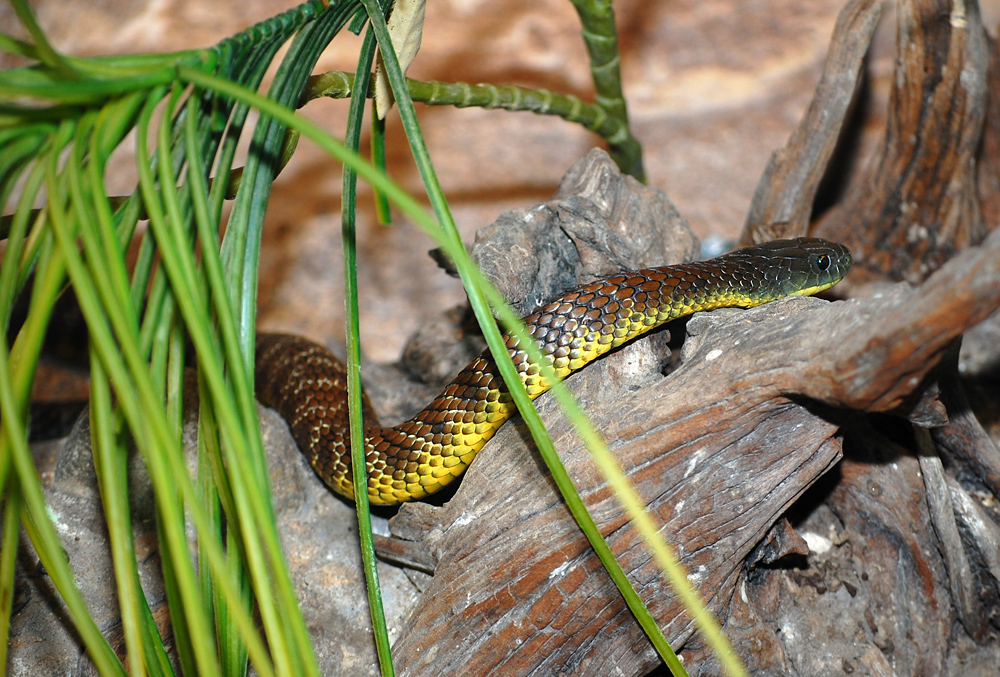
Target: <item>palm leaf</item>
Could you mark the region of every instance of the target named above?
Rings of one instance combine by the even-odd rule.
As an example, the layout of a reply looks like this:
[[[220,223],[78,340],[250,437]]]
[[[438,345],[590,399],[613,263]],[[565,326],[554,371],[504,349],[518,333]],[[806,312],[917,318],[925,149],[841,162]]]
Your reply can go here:
[[[87,59],[62,56],[50,46],[22,0],[13,3],[34,44],[0,36],[0,48],[36,62],[0,74],[0,200],[14,212],[1,225],[7,244],[0,269],[0,316],[7,327],[18,295],[31,293],[30,311],[11,346],[0,336],[0,479],[4,494],[4,550],[0,560],[0,599],[12,599],[14,546],[9,526],[20,521],[67,607],[89,655],[102,674],[124,674],[126,669],[91,619],[48,513],[26,438],[29,393],[55,299],[69,285],[75,290],[90,331],[93,398],[90,412],[94,461],[106,513],[130,674],[170,674],[173,670],[137,577],[124,462],[131,444],[139,452],[152,480],[165,582],[180,667],[187,674],[245,674],[248,659],[259,674],[318,674],[316,661],[296,599],[277,533],[254,398],[252,373],[258,261],[264,215],[273,181],[301,133],[345,165],[345,255],[352,256],[353,174],[365,179],[438,242],[457,263],[502,370],[511,370],[489,308],[499,312],[512,331],[521,330],[517,319],[467,257],[426,154],[403,75],[388,48],[387,69],[437,220],[429,218],[417,201],[356,155],[364,96],[353,101],[347,147],[293,113],[321,51],[354,16],[374,18],[365,49],[385,40],[384,7],[373,0],[310,1],[210,48],[166,54]],[[586,513],[529,401],[518,403],[575,515],[662,655],[680,675],[679,664]],[[198,475],[190,477],[181,441],[186,345],[193,344],[200,399]],[[138,187],[130,197],[110,199],[103,179],[109,157],[134,133]],[[392,673],[369,539],[364,549],[383,672]],[[631,495],[628,506],[658,553],[665,552],[662,541]],[[255,94],[280,48],[291,40],[266,97]],[[237,144],[249,132],[251,151],[243,168],[234,168]],[[574,416],[600,459],[603,445],[578,411]],[[352,397],[358,394],[356,325],[353,331]],[[191,559],[186,523],[195,526],[198,557]],[[222,238],[223,202],[235,196]],[[370,67],[365,51],[356,76],[363,82]],[[136,246],[136,264],[127,268],[125,252]],[[261,114],[252,131],[246,129],[251,109]],[[362,499],[358,514],[364,531],[367,507]],[[631,168],[642,173],[636,143]],[[353,263],[348,261],[347,289],[352,290]],[[623,105],[613,113],[626,125]],[[627,481],[616,489],[628,497]]]
[[[171,671],[136,576],[124,467],[129,440],[144,460],[153,483],[166,585],[181,668],[191,674],[243,673],[248,654],[261,674],[317,674],[318,670],[283,557],[271,507],[251,377],[257,254],[263,216],[286,136],[284,126],[265,116],[252,129],[254,149],[247,161],[225,237],[220,241],[223,202],[230,190],[236,146],[244,132],[249,106],[179,79],[180,69],[219,78],[250,91],[256,90],[280,47],[293,40],[269,93],[278,106],[294,106],[321,51],[357,10],[356,4],[310,2],[272,19],[210,49],[162,55],[89,60],[60,57],[31,30],[36,46],[8,41],[3,45],[39,63],[0,74],[0,132],[4,149],[0,163],[0,192],[6,203],[21,189],[8,228],[0,285],[0,316],[8,325],[14,301],[32,279],[30,312],[13,345],[0,352],[1,478],[5,483],[6,510],[18,510],[33,545],[67,605],[92,659],[102,674],[123,673],[123,667],[91,620],[51,522],[25,440],[28,393],[53,305],[62,288],[73,286],[88,324],[92,349],[93,401],[91,411],[94,457],[107,516],[131,673]],[[194,344],[202,397],[201,478],[193,481],[184,464],[180,432],[186,340]],[[135,130],[138,190],[127,199],[110,201],[102,178],[109,156]],[[197,527],[200,574],[188,551],[185,520]],[[127,270],[124,253],[137,236],[138,262]],[[12,590],[12,571],[6,567],[0,586]],[[148,229],[136,236],[140,218],[148,219]],[[257,631],[252,609],[259,611],[263,633]]]

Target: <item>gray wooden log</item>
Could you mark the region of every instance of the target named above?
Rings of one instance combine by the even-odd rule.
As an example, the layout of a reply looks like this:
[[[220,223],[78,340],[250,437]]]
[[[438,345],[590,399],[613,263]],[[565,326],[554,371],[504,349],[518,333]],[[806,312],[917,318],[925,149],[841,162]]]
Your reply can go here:
[[[788,506],[840,457],[835,425],[804,397],[837,406],[874,411],[893,410],[920,385],[953,338],[1000,306],[1000,234],[994,234],[984,246],[963,252],[918,289],[900,285],[882,297],[830,303],[815,299],[792,299],[748,311],[725,310],[691,319],[679,369],[664,377],[647,367],[657,354],[646,341],[601,361],[569,379],[572,387],[676,549],[713,612],[725,617],[746,556]],[[410,619],[394,652],[400,674],[544,674],[566,666],[576,674],[642,674],[658,660],[567,512],[520,425],[507,425],[474,463],[454,499],[442,507],[405,505],[393,522],[394,533],[419,540],[437,566],[424,601]],[[562,457],[599,526],[670,640],[680,646],[691,633],[690,623],[569,426],[547,397],[537,403]],[[646,371],[628,371],[629,362],[647,363]]]

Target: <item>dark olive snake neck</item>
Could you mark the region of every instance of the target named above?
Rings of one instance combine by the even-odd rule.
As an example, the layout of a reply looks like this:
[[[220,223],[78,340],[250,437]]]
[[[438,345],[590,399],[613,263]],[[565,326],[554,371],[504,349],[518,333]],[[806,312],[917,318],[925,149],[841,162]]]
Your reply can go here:
[[[700,311],[729,306],[752,307],[786,296],[812,294],[836,284],[851,266],[850,252],[842,245],[801,237],[741,250],[712,260],[644,270],[613,276],[564,294],[523,320],[560,379],[614,348],[673,319]],[[483,446],[516,410],[488,351],[466,366],[435,400],[413,418],[392,428],[380,426],[367,396],[363,398],[369,497],[373,503],[392,504],[424,497],[458,478]],[[257,339],[256,390],[261,402],[278,410],[290,426],[297,443],[321,478],[335,491],[350,498],[354,497],[350,455],[345,368],[327,349],[299,337],[265,333]],[[506,347],[531,398],[550,388],[516,339],[505,335]]]

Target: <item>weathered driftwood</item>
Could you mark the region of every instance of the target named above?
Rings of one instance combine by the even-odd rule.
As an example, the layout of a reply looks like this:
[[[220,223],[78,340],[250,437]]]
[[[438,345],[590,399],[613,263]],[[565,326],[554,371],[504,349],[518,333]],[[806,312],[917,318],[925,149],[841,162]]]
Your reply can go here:
[[[1000,41],[990,40],[991,45],[986,86],[987,91],[986,112],[982,138],[982,145],[977,162],[978,170],[977,183],[983,223],[990,229],[1000,222]]]
[[[646,186],[620,172],[604,151],[594,149],[574,164],[563,178],[557,191],[549,201],[530,209],[515,209],[504,212],[494,223],[478,230],[472,252],[473,258],[516,310],[524,316],[570,288],[621,272],[691,260],[699,255],[698,240],[664,192]]]
[[[865,169],[818,225],[818,234],[849,243],[859,258],[859,281],[890,278],[925,284],[866,290],[869,297],[841,303],[794,301],[743,313],[725,312],[692,319],[680,369],[661,379],[656,350],[641,344],[611,356],[571,381],[716,613],[737,640],[737,650],[755,674],[815,674],[863,667],[873,674],[938,674],[952,661],[971,660],[956,648],[951,630],[959,620],[971,641],[985,638],[997,597],[999,530],[962,485],[946,472],[930,440],[948,446],[995,494],[996,448],[966,413],[931,436],[918,430],[906,445],[886,436],[884,420],[856,418],[844,429],[847,456],[817,507],[804,513],[802,528],[837,529],[841,539],[829,554],[810,553],[816,571],[753,568],[803,548],[779,517],[839,458],[837,427],[847,410],[898,414],[926,426],[943,426],[957,402],[948,385],[954,364],[931,373],[960,335],[1000,306],[1000,235],[947,261],[985,236],[978,199],[996,200],[996,128],[986,129],[977,197],[976,156],[986,108],[987,43],[976,5],[912,0],[899,5],[896,70],[886,135]],[[385,553],[436,570],[426,597],[395,646],[401,673],[545,674],[561,667],[579,674],[642,674],[658,661],[567,514],[521,429],[503,430],[473,467],[454,500],[442,508],[406,506],[392,524],[397,539],[382,543]],[[860,63],[879,12],[874,2],[858,1],[844,8],[815,101],[787,147],[775,154],[758,188],[743,237],[747,242],[806,232],[818,183],[826,170],[858,81]],[[601,528],[672,643],[685,644],[692,628],[566,423],[547,401],[539,404],[562,456]],[[715,664],[695,639],[688,643],[688,666],[712,673]],[[625,380],[621,371],[631,360],[648,366]],[[818,651],[814,638],[828,639]]]
[[[932,429],[932,436],[939,449],[947,456],[950,462],[972,476],[995,496],[1000,496],[1000,450],[975,416],[958,376],[958,347],[956,344],[945,360],[938,381],[940,388],[940,398],[949,415],[948,424]]]
[[[898,3],[896,62],[890,101],[888,124],[881,147],[840,204],[833,207],[813,232],[818,236],[841,240],[851,248],[860,264],[854,274],[855,282],[868,275],[919,282],[956,252],[981,240],[985,233],[976,192],[976,162],[986,108],[986,80],[989,52],[977,2],[952,3],[940,0],[906,0]]]
[[[831,437],[837,429],[781,395],[781,384],[790,375],[783,357],[758,353],[759,347],[776,344],[779,316],[796,317],[824,302],[802,300],[744,314],[693,320],[682,368],[666,378],[658,377],[647,342],[626,350],[572,378],[572,385],[650,509],[656,515],[716,613],[724,612],[746,555],[802,490],[840,458],[840,444]],[[402,510],[392,525],[397,533],[415,534],[434,524],[420,545],[438,558],[434,579],[425,594],[432,603],[413,616],[394,651],[401,674],[421,674],[432,669],[442,674],[548,674],[563,666],[576,674],[642,674],[658,661],[554,490],[522,428],[509,426],[476,463],[455,498],[443,508],[416,506]],[[604,535],[670,638],[683,641],[691,629],[663,578],[565,420],[545,400],[539,407],[562,457]],[[633,383],[619,374],[635,361],[648,367],[632,373]],[[748,361],[766,368],[747,370]]]
[[[988,228],[995,228],[1000,208],[996,88],[986,89],[984,82],[1000,84],[995,45],[990,63],[977,5],[908,2],[900,4],[896,67],[888,125],[881,147],[844,199],[820,222],[817,233],[849,243],[863,266],[852,278],[922,279],[956,251],[980,240]],[[906,550],[903,559],[919,561],[926,546],[942,552],[947,578],[938,580],[969,636],[980,641],[988,631],[985,619],[996,610],[996,572],[987,575],[970,563],[967,549],[981,561],[997,542],[983,520],[965,520],[965,543],[957,525],[976,503],[943,469],[937,448],[947,455],[953,473],[997,496],[1000,453],[970,410],[957,376],[957,346],[924,394],[940,389],[937,407],[951,419],[938,422],[931,436],[918,429],[902,454],[917,455],[928,513],[912,521],[889,509],[904,497],[895,489],[861,499],[863,486],[886,486],[879,467],[870,462],[852,466],[827,503],[851,529],[863,526],[871,533],[893,534],[892,542],[910,543],[909,530],[915,526],[932,527],[933,538]],[[939,672],[950,647],[928,625],[918,641],[896,649],[897,670]],[[932,291],[946,299],[954,295],[953,304],[930,303],[944,313],[962,313],[959,307],[981,304],[984,290],[968,287],[958,274]],[[873,565],[901,554],[889,541],[864,551],[863,560]],[[871,432],[860,435],[856,443],[870,450],[868,462],[880,457]],[[939,344],[932,348],[918,340],[902,342],[897,349],[930,350],[935,358],[944,347]],[[859,523],[853,516],[872,514],[865,502],[879,503],[884,519]],[[802,144],[787,151],[793,163],[813,161]],[[909,609],[939,608],[930,597],[904,606]],[[927,319],[922,328],[949,321],[945,316]],[[883,585],[899,585],[906,577],[884,577]],[[947,630],[949,618],[942,618],[942,628]],[[929,576],[911,582],[927,584]],[[853,480],[860,492],[849,490]],[[898,373],[901,384],[907,375]]]
[[[852,106],[863,71],[864,60],[881,12],[881,5],[873,0],[852,0],[839,15],[821,79],[805,116],[785,147],[774,152],[758,184],[741,237],[741,244],[745,246],[780,238],[802,236],[807,233],[817,191],[835,149],[845,120]]]
[[[687,566],[713,611],[724,617],[740,579],[744,559],[788,506],[840,457],[840,446],[828,413],[801,399],[868,411],[893,410],[913,392],[956,336],[1000,306],[1000,234],[983,247],[964,252],[917,289],[902,285],[885,296],[834,303],[800,298],[749,311],[721,311],[691,319],[679,369],[660,378],[643,344],[611,356],[569,380]],[[472,467],[456,497],[443,507],[406,505],[392,523],[395,534],[414,539],[436,562],[435,576],[394,651],[402,675],[432,670],[445,674],[545,674],[560,666],[572,666],[575,674],[641,674],[657,662],[643,636],[572,521],[522,429],[512,425],[501,432]],[[539,406],[563,459],[599,525],[671,641],[682,643],[691,630],[687,619],[571,430],[549,400]],[[912,549],[944,571],[932,539],[925,537]],[[944,598],[935,601],[935,629],[948,626],[950,608]],[[636,359],[648,367],[627,379],[620,372]],[[954,303],[955,295],[977,299],[977,303]],[[928,524],[925,512],[912,523]]]
[[[835,658],[843,669],[864,666],[873,673],[939,674],[950,661],[967,660],[965,672],[977,661],[952,631],[953,620],[961,621],[966,637],[983,644],[998,605],[997,523],[969,492],[975,488],[995,500],[1000,489],[1000,453],[972,412],[957,374],[957,345],[935,337],[935,327],[960,326],[989,314],[1000,278],[996,270],[974,283],[973,258],[959,258],[969,269],[950,264],[908,300],[927,314],[902,334],[897,321],[906,309],[882,310],[869,319],[880,326],[861,359],[837,365],[843,376],[835,391],[816,394],[830,401],[873,411],[894,411],[933,428],[931,434],[915,427],[908,442],[900,444],[906,428],[885,436],[886,422],[856,423],[845,430],[845,461],[823,505],[843,529],[850,551],[841,557],[810,557],[811,565],[822,570],[809,580],[820,587],[851,577],[843,565],[852,556],[867,576],[853,581],[851,597],[867,600],[851,609],[864,612],[866,622],[841,635],[842,623],[815,621],[828,613],[846,613],[850,605],[817,605],[822,596],[796,601],[781,592],[792,577],[768,574],[748,590],[759,620],[767,627],[798,627],[798,634],[825,638],[822,652],[787,635],[778,644],[801,675],[828,672]],[[862,289],[863,282],[882,279],[922,281],[958,251],[982,240],[1000,217],[1000,124],[997,117],[1000,74],[997,46],[989,47],[976,4],[911,0],[898,3],[897,51],[887,130],[864,172],[841,180],[849,186],[844,198],[822,216],[813,233],[848,243],[859,262],[847,285],[858,293],[877,294],[877,288]],[[783,215],[782,219],[749,218],[743,237],[748,242],[791,223],[801,229],[809,222],[812,199],[787,200],[799,188],[813,185],[802,180],[826,169],[832,123],[818,129],[808,115],[785,149],[773,157],[756,197],[773,203],[766,209],[755,204],[752,214]],[[842,115],[845,109],[821,84],[811,108]],[[889,389],[869,388],[869,394],[853,391],[855,384],[874,379]],[[951,354],[930,377],[925,368],[951,349]],[[909,373],[897,356],[908,351],[917,372]],[[873,375],[875,362],[898,365]],[[840,25],[863,3],[845,8]],[[809,143],[809,133],[817,129],[824,136]],[[775,651],[767,666],[782,664]],[[911,387],[926,376],[926,382],[914,393]],[[858,340],[857,336],[840,334],[841,340]]]
[[[976,157],[985,158],[979,192],[988,199],[997,195],[997,121],[988,122],[983,153],[978,155],[987,107],[988,46],[977,3],[953,3],[931,0],[908,0],[898,3],[897,52],[887,129],[875,157],[867,159],[867,169],[852,181],[846,196],[821,219],[813,233],[849,244],[858,263],[852,283],[886,277],[919,282],[961,248],[980,242],[986,231],[977,197]],[[817,186],[827,168],[858,79],[859,67],[878,15],[876,3],[860,0],[847,5],[838,21],[823,77],[807,114],[785,148],[776,152],[762,177],[741,240],[746,243],[769,239],[777,235],[803,235],[808,228]],[[987,212],[995,217],[990,199]]]

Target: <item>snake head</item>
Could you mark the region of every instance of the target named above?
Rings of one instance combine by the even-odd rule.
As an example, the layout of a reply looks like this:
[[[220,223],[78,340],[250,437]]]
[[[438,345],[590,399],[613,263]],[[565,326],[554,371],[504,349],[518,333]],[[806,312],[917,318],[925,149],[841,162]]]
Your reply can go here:
[[[758,280],[762,277],[769,296],[775,299],[790,295],[809,296],[830,288],[842,280],[852,266],[852,258],[850,250],[845,245],[816,238],[801,237],[792,239],[776,240],[738,250],[728,255],[754,269],[754,274]]]

